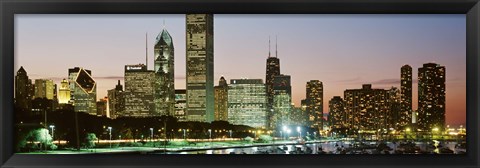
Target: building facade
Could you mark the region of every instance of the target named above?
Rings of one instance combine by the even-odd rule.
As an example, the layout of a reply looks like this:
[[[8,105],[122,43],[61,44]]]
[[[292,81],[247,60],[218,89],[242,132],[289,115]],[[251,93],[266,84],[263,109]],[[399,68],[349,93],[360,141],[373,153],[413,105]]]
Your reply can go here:
[[[398,117],[397,115],[398,121],[397,128],[401,129],[402,127],[406,127],[410,125],[411,124],[412,116],[412,67],[408,65],[405,65],[401,67],[401,76],[400,93],[401,97],[400,104],[400,113]]]
[[[344,128],[346,128],[346,119],[347,115],[345,113],[345,108],[343,99],[339,96],[334,96],[329,102],[329,115],[328,119],[331,126],[331,129],[334,130]]]
[[[154,59],[155,82],[155,94],[154,92],[155,109],[156,113],[162,115],[167,115],[172,116],[174,112],[175,97],[174,74],[174,49],[173,40],[168,31],[164,28],[160,34],[156,38],[156,42],[154,48],[154,53],[155,61]]]
[[[55,88],[53,80],[47,79],[36,79],[35,82],[35,91],[34,98],[46,98],[53,101],[55,93]]]
[[[155,72],[147,70],[146,65],[142,64],[136,65],[125,65],[125,89],[124,93],[125,105],[125,109],[123,113],[117,113],[117,116],[142,117],[156,116],[160,116],[161,114],[155,111],[154,95],[155,77]]]
[[[292,106],[291,85],[291,78],[289,75],[285,75],[281,74],[274,77],[273,86],[274,95],[273,98],[273,116],[270,120],[271,128],[275,128],[278,129],[285,125],[289,125],[291,123],[290,119],[290,115],[292,110]]]
[[[388,129],[391,127],[391,123],[388,123],[389,108],[388,101],[388,97],[387,90],[381,89],[372,89],[371,84],[364,84],[361,89],[348,89],[344,91],[344,100],[345,112],[347,116],[347,121],[346,125],[349,129],[354,130],[366,132],[374,132],[380,129]]]
[[[273,119],[273,106],[274,100],[273,102],[274,94],[273,86],[274,84],[274,77],[280,75],[280,61],[278,57],[272,57],[269,51],[269,55],[267,59],[266,66],[266,72],[265,83],[266,87],[267,103],[267,117],[270,119],[267,121],[267,125],[271,128],[275,128],[273,123],[269,122]]]
[[[187,116],[187,120],[191,121],[212,122],[214,119],[214,88],[213,84],[214,70],[214,48],[213,14],[186,14],[186,79],[187,101],[187,106],[186,110]]]
[[[31,115],[33,92],[34,88],[32,84],[32,80],[30,79],[29,78],[27,73],[23,67],[20,67],[15,77],[15,104],[18,110],[21,110],[15,113],[20,114],[26,116],[27,116]]]
[[[96,107],[97,105],[97,116],[103,116],[107,117],[108,111],[109,110],[108,105],[108,99],[109,98],[105,97],[103,98],[98,101],[97,102]]]
[[[186,121],[187,121],[186,116],[186,90],[184,89],[179,89],[175,90],[175,111],[174,115],[177,119],[177,120],[181,122]]]
[[[59,104],[69,104],[70,102],[71,91],[70,90],[68,81],[65,79],[63,79],[60,84],[59,92],[58,96],[58,100]]]
[[[219,81],[219,85],[214,87],[215,95],[215,121],[228,121],[228,86],[227,82],[223,76],[222,76]]]
[[[321,81],[317,80],[310,80],[310,81],[306,83],[306,100],[305,102],[307,107],[307,111],[310,125],[312,128],[316,128],[320,130],[323,130],[323,124],[324,126],[323,119],[323,84]]]
[[[120,83],[120,80],[118,80],[118,83],[115,88],[107,91],[108,98],[109,112],[107,116],[107,117],[115,119],[116,117],[117,119],[117,114],[123,114],[125,109],[125,101],[123,87]]]
[[[445,78],[446,71],[445,67],[438,64],[432,63],[425,63],[422,67],[418,69],[418,117],[417,119],[419,128],[423,130],[430,130],[434,128],[443,129],[445,126],[445,87],[446,76]]]
[[[245,125],[257,128],[265,128],[267,120],[266,111],[266,102],[267,104],[265,85],[261,79],[232,79],[228,87],[228,122],[235,125]]]
[[[91,75],[91,71],[81,68],[76,67],[69,70],[69,75],[71,95],[70,97],[74,107],[74,112],[83,112],[87,113],[91,115],[97,115],[96,109],[97,111],[96,104],[96,88],[97,86],[95,81]]]

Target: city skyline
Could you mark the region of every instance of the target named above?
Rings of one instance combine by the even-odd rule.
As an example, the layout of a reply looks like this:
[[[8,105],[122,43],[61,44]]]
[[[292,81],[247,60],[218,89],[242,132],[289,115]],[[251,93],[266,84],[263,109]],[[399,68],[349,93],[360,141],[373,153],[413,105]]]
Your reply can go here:
[[[276,15],[215,15],[215,84],[222,74],[227,80],[245,77],[252,79],[264,79],[265,67],[265,62],[268,55],[268,36],[278,35],[280,65],[283,73],[292,76],[292,101],[298,107],[301,100],[305,98],[305,85],[308,80],[319,80],[325,85],[323,105],[334,96],[343,96],[343,90],[360,88],[364,84],[373,84],[372,88],[389,88],[393,86],[400,88],[400,67],[405,64],[409,64],[413,70],[413,109],[417,109],[418,94],[417,89],[418,69],[422,64],[433,61],[447,67],[446,88],[447,97],[446,112],[447,124],[457,125],[464,124],[466,111],[465,104],[465,24],[465,17],[458,15],[447,15],[437,16],[423,15],[419,18],[402,15],[385,16],[381,15],[346,16],[328,15],[309,15],[295,16],[283,15],[284,19],[292,22],[296,25],[303,25],[295,22],[317,20],[314,25],[332,22],[337,19],[337,26],[354,23],[342,23],[349,19],[355,22],[365,20],[370,21],[357,26],[369,36],[372,31],[373,25],[378,26],[393,27],[382,25],[395,20],[405,33],[400,32],[404,37],[398,37],[390,30],[373,31],[388,38],[381,37],[371,38],[369,42],[374,44],[367,45],[358,40],[353,41],[359,46],[348,46],[344,40],[353,39],[348,37],[352,32],[343,27],[338,27],[345,34],[331,33],[340,30],[332,30],[333,26],[325,24],[326,32],[320,32],[313,37],[292,37],[292,34],[282,33],[287,28],[274,28],[269,32],[252,35],[248,32],[256,28],[263,33],[262,25],[267,25],[270,17],[283,23],[282,18]],[[31,79],[43,78],[54,79],[55,83],[59,85],[61,79],[67,78],[67,68],[62,70],[63,66],[73,67],[77,66],[92,70],[92,76],[98,84],[97,100],[105,96],[107,90],[114,88],[118,79],[123,80],[123,66],[135,63],[145,63],[145,49],[144,36],[140,34],[138,38],[144,40],[126,41],[124,45],[131,45],[140,49],[131,52],[129,63],[113,62],[110,68],[104,65],[101,57],[99,62],[77,62],[72,60],[70,64],[50,66],[61,70],[42,68],[35,66],[36,55],[42,55],[41,58],[46,60],[53,59],[43,55],[51,51],[43,51],[31,53],[30,48],[35,46],[25,46],[32,37],[28,29],[23,27],[26,23],[21,21],[38,17],[19,16],[16,34],[16,63],[17,69],[23,65]],[[175,22],[179,21],[185,23],[184,16],[167,15],[159,17],[167,20],[166,28],[171,32],[176,50],[175,81],[175,89],[184,89],[185,59],[185,28]],[[236,21],[237,24],[248,23],[256,26],[246,26],[246,30],[242,31],[243,37],[238,41],[247,40],[252,44],[237,43],[231,39],[237,27],[227,24]],[[322,33],[326,36],[330,33],[338,38],[325,38],[329,43],[318,41],[321,45],[312,44],[312,38],[321,37]],[[44,46],[48,48],[49,41],[62,41],[61,32],[51,38]],[[123,20],[115,15],[108,15],[98,19],[113,20]],[[408,48],[414,53],[403,58],[393,57],[404,54]],[[84,16],[75,15],[73,20],[82,19],[96,19]],[[94,53],[97,57],[111,51],[99,49],[99,53]],[[153,55],[153,44],[148,44],[148,55]],[[62,20],[62,16],[49,15],[51,20]],[[361,57],[359,59],[345,51],[350,49]],[[409,28],[409,23],[418,26],[420,30],[413,30]],[[384,61],[381,65],[371,63],[376,62],[366,58]],[[149,57],[149,67],[153,67],[153,58]],[[433,30],[428,27],[432,25],[443,27]],[[232,53],[236,55],[246,55],[242,57],[227,56]],[[162,20],[146,17],[162,24]],[[130,16],[125,19],[135,20],[136,16]],[[57,58],[59,53],[53,52],[52,57]],[[324,105],[323,112],[328,112],[329,108]],[[156,35],[150,35],[148,40],[150,42]],[[162,27],[149,27],[159,31]],[[27,61],[23,56],[35,59]],[[306,29],[296,26],[292,26],[300,30]],[[400,42],[396,41],[391,37],[397,37]],[[103,56],[108,59],[116,56]],[[36,24],[53,24],[48,22]],[[407,45],[405,42],[415,42]],[[151,34],[159,33],[147,31]],[[92,40],[98,38],[93,35]],[[40,31],[45,27],[40,26]],[[306,43],[302,38],[307,38]],[[117,35],[113,31],[112,36]],[[380,47],[375,45],[387,45]],[[74,55],[78,53],[70,51]],[[305,44],[300,46],[296,43]],[[405,47],[395,45],[406,45]]]

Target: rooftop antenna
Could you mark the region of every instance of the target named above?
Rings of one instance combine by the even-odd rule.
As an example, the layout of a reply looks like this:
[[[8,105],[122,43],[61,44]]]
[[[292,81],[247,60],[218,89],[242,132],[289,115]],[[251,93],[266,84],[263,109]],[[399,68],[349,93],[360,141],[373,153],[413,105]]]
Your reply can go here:
[[[276,38],[276,51],[275,55],[276,53],[276,58],[278,58],[278,52],[277,39],[277,35]]]
[[[148,40],[147,42],[148,38],[148,32],[146,32],[145,40],[146,42],[146,68],[148,71]]]
[[[269,52],[268,57],[271,57],[271,53],[270,50],[271,52],[270,45],[271,47],[270,42],[270,35],[269,38]]]

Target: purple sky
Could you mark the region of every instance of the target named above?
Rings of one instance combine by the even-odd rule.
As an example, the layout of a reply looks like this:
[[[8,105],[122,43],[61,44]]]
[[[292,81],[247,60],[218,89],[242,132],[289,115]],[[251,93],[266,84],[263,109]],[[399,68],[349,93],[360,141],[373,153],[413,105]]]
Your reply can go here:
[[[446,66],[446,96],[447,124],[454,125],[465,124],[466,106],[466,19],[464,14],[456,15],[215,15],[214,28],[215,86],[222,74],[228,80],[238,78],[265,78],[265,65],[268,54],[268,39],[271,35],[272,56],[275,52],[275,36],[278,36],[278,55],[281,65],[281,73],[292,76],[292,87],[293,101],[298,107],[305,96],[305,83],[313,78],[322,81],[324,85],[324,111],[328,111],[328,101],[334,96],[342,96],[345,89],[361,88],[363,83],[372,83],[374,88],[382,88],[399,87],[400,67],[406,63],[413,67],[413,77],[416,82],[419,67],[424,63],[433,62]],[[57,83],[68,76],[68,68],[79,66],[92,70],[93,77],[97,82],[97,99],[106,96],[106,90],[114,88],[119,78],[123,85],[124,65],[145,63],[145,33],[148,32],[148,41],[149,69],[153,69],[153,48],[156,36],[163,29],[163,22],[173,38],[175,50],[175,85],[177,89],[185,88],[185,15],[15,15],[15,46],[16,70],[23,65],[31,79],[46,78],[53,79]],[[413,107],[417,109],[417,83],[413,84]]]

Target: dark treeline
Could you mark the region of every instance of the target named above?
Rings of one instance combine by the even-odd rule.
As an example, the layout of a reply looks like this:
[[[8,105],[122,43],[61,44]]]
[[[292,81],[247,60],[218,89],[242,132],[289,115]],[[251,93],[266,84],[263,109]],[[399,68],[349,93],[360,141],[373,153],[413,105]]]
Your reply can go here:
[[[251,127],[242,125],[233,125],[225,121],[215,121],[211,123],[199,122],[178,122],[175,117],[168,116],[148,117],[144,118],[124,117],[120,117],[115,119],[111,119],[104,116],[96,116],[85,113],[77,113],[79,138],[81,143],[88,133],[94,133],[100,139],[110,139],[108,127],[112,127],[112,139],[139,139],[147,142],[152,136],[152,127],[153,131],[153,138],[155,139],[168,137],[167,139],[179,138],[196,139],[206,139],[210,138],[209,128],[211,131],[211,138],[229,138],[230,134],[234,138],[244,138],[247,136],[255,136],[248,131],[257,130]],[[50,130],[49,126],[54,124],[54,140],[67,140],[70,147],[75,147],[77,143],[76,127],[75,120],[75,112],[70,108],[56,110],[47,113],[47,125],[43,124],[45,118],[44,114],[32,116],[20,115],[16,115],[17,140],[29,132],[35,129],[46,127]],[[165,125],[166,127],[166,135],[165,132]]]

